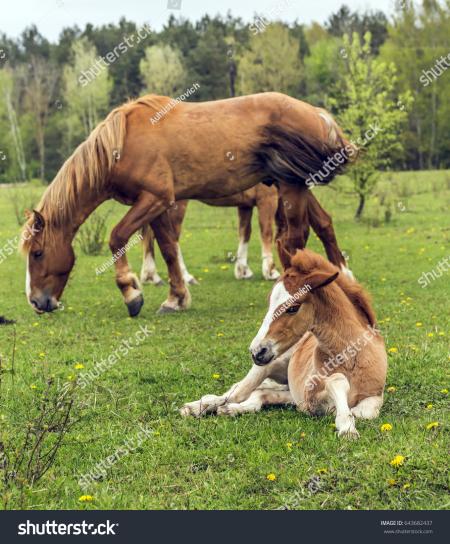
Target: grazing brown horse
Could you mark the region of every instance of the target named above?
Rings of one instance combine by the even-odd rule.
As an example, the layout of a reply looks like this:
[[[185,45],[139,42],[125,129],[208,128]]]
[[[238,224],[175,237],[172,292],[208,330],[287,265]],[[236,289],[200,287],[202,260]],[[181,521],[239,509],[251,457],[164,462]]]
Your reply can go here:
[[[323,110],[279,93],[263,93],[254,95],[201,103],[179,103],[168,113],[170,98],[151,95],[132,101],[113,110],[64,164],[44,194],[37,208],[29,218],[25,228],[33,227],[34,235],[23,242],[22,248],[27,257],[26,291],[28,300],[36,312],[47,312],[56,309],[75,261],[72,241],[79,227],[98,206],[108,199],[114,199],[131,207],[111,233],[110,248],[115,258],[116,281],[131,316],[138,315],[143,303],[142,293],[137,277],[131,271],[123,248],[137,230],[150,223],[170,272],[170,295],[161,308],[170,310],[187,308],[190,302],[189,292],[183,280],[177,257],[176,245],[166,212],[177,200],[219,198],[243,191],[261,182],[278,184],[282,200],[290,204],[286,208],[286,230],[283,234],[283,245],[289,250],[304,247],[306,235],[304,217],[307,212],[305,196],[311,174],[316,174],[331,157],[340,154],[341,163],[321,177],[321,183],[328,183],[344,166],[354,148],[344,137],[332,117]],[[159,122],[153,121],[158,113]]]
[[[313,415],[321,415],[334,411],[338,435],[356,439],[358,435],[355,425],[355,417],[369,419],[377,417],[382,404],[387,368],[387,356],[383,339],[376,327],[375,318],[368,296],[359,284],[339,273],[339,268],[306,248],[293,256],[281,255],[285,270],[271,292],[268,311],[258,332],[250,346],[254,364],[245,378],[233,386],[223,395],[206,395],[199,400],[185,404],[181,410],[183,416],[198,416],[214,412],[224,415],[233,415],[258,412],[264,405],[295,404],[300,411]]]
[[[248,245],[251,235],[251,221],[254,206],[258,209],[258,213],[262,250],[262,275],[265,280],[276,280],[280,275],[275,266],[272,249],[273,241],[273,223],[277,222],[277,233],[281,232],[284,227],[285,221],[280,219],[284,214],[285,203],[279,198],[276,186],[268,186],[261,183],[241,193],[218,199],[201,201],[212,206],[227,206],[238,207],[239,227],[239,244],[237,252],[233,259],[235,263],[234,272],[236,279],[250,279],[254,275],[248,264]],[[308,207],[307,220],[323,243],[329,259],[340,267],[349,277],[353,277],[351,271],[342,264],[342,254],[338,246],[330,215],[323,209],[311,191],[305,195]],[[164,283],[157,271],[155,259],[154,241],[154,234],[151,228],[143,228],[143,261],[140,278],[142,283],[150,283],[161,287]],[[187,269],[179,243],[182,225],[187,209],[188,201],[179,201],[175,207],[168,212],[176,236],[178,260],[186,284],[198,284],[197,280]]]

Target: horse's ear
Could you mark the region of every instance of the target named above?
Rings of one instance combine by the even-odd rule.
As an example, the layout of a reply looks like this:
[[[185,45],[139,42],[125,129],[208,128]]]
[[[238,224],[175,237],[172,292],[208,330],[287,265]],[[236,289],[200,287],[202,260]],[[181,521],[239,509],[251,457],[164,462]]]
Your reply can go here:
[[[284,270],[285,270],[291,266],[291,262],[292,256],[286,249],[282,243],[280,239],[278,239],[277,242],[277,248],[280,261]]]
[[[337,272],[331,275],[328,273],[320,272],[316,272],[307,277],[304,281],[305,287],[311,292],[322,288],[328,285],[337,279],[339,272]]]
[[[39,211],[33,210],[33,216],[34,220],[33,225],[33,229],[36,231],[40,231],[44,229],[45,225],[45,220],[43,216]]]

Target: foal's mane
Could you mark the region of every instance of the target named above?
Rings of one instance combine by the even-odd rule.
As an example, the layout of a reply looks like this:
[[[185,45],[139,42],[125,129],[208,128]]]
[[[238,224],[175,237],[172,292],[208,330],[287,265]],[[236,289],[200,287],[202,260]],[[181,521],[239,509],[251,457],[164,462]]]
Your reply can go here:
[[[109,174],[115,163],[120,157],[126,133],[126,121],[127,115],[135,106],[144,105],[158,112],[171,98],[152,95],[148,95],[138,99],[129,101],[111,111],[108,115],[75,150],[59,170],[51,184],[46,189],[36,209],[44,216],[46,223],[57,229],[71,222],[77,209],[79,194],[85,191],[97,193],[107,185]],[[26,235],[30,230],[34,220],[32,215],[26,222],[21,239],[21,250],[27,252],[31,244],[31,237]],[[44,229],[43,236],[51,236],[52,229]]]
[[[370,296],[364,288],[357,282],[348,278],[344,274],[340,273],[336,280],[336,282],[360,315],[368,322],[370,326],[374,327],[376,323],[376,317],[371,304]],[[302,275],[308,275],[314,272],[324,272],[331,275],[340,269],[320,255],[307,249],[298,250],[291,260],[291,266],[298,269]]]

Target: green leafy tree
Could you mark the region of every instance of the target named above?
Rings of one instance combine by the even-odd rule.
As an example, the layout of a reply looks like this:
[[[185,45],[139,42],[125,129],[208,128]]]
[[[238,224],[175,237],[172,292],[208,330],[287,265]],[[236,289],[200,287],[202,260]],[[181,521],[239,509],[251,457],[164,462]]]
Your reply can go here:
[[[256,92],[277,91],[293,95],[298,88],[302,77],[302,70],[300,58],[300,41],[292,36],[287,28],[280,23],[272,23],[264,31],[253,35],[249,42],[249,49],[243,53],[239,61],[238,72],[238,88],[241,94],[248,94]]]
[[[388,64],[374,58],[371,54],[371,34],[366,32],[363,43],[355,32],[351,40],[347,34],[343,37],[344,56],[347,72],[341,84],[338,98],[331,101],[337,111],[340,123],[350,138],[360,149],[360,157],[350,169],[349,174],[355,192],[358,196],[359,202],[355,217],[359,219],[362,215],[367,197],[373,192],[379,177],[379,170],[389,166],[392,155],[401,151],[402,147],[399,138],[402,126],[407,118],[407,110],[412,102],[411,94],[407,92],[400,95],[396,95],[396,70],[393,63]]]
[[[109,109],[109,100],[112,84],[108,74],[108,67],[97,62],[96,69],[92,68],[98,59],[97,49],[87,38],[81,38],[73,42],[72,49],[72,63],[65,66],[63,71],[64,89],[64,108],[68,108],[64,115],[67,128],[66,136],[68,151],[72,149],[74,144],[88,136]]]
[[[140,62],[140,70],[142,79],[145,83],[145,87],[146,91],[151,93],[172,96],[177,95],[182,89],[187,77],[185,68],[184,68],[180,51],[168,45],[155,45],[146,49],[145,56]]]

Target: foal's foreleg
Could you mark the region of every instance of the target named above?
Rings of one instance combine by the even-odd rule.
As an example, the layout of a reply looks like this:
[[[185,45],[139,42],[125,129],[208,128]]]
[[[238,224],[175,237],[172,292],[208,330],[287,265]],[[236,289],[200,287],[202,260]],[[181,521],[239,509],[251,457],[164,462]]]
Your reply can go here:
[[[266,377],[270,374],[271,370],[270,365],[262,366],[253,365],[245,378],[231,387],[227,392],[222,395],[205,395],[199,400],[185,404],[180,410],[181,416],[187,416],[191,415],[197,417],[217,411],[218,407],[230,403],[240,403],[247,399],[256,388],[259,387]]]
[[[348,393],[350,389],[350,385],[347,378],[341,373],[336,373],[324,379],[325,389],[329,396],[333,405],[334,405],[336,412],[335,424],[338,432],[338,436],[343,436],[349,438],[358,438],[359,434],[356,429],[355,424],[355,417],[352,413],[348,405]]]
[[[130,269],[126,255],[126,246],[131,236],[138,230],[164,211],[167,205],[163,200],[148,192],[142,192],[139,196],[135,203],[113,230],[110,237],[110,248],[115,260],[116,279],[116,283],[121,291],[131,317],[138,315],[144,302],[141,288],[138,278]]]
[[[190,294],[185,284],[180,266],[179,255],[179,250],[176,233],[170,221],[170,216],[166,213],[158,216],[151,224],[163,257],[168,268],[170,288],[169,296],[159,309],[158,313],[167,313],[186,309],[190,306],[191,300]]]
[[[219,407],[216,412],[220,415],[234,416],[246,413],[255,413],[261,410],[264,406],[277,405],[291,405],[295,403],[289,390],[279,390],[267,388],[259,388],[252,392],[248,399],[240,403],[228,403]]]
[[[347,268],[345,259],[338,245],[332,222],[331,216],[323,209],[311,190],[307,192],[308,208],[308,215],[310,224],[317,235],[322,242],[327,255],[328,259],[337,266],[342,269],[343,272],[352,279],[354,279],[353,273]]]

